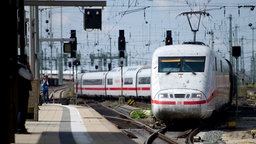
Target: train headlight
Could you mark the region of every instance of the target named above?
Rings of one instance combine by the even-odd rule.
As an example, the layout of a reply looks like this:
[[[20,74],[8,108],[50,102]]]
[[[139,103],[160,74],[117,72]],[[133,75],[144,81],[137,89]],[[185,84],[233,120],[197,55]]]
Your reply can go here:
[[[160,98],[168,98],[168,93],[161,93],[157,96]]]
[[[201,98],[202,96],[202,94],[200,93],[192,93],[192,96],[190,97],[195,98]]]

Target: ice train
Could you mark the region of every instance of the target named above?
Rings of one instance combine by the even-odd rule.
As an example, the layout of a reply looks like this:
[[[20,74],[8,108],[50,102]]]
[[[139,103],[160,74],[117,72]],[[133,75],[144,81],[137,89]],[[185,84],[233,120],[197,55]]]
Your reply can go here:
[[[77,80],[75,88],[75,93],[80,97],[104,98],[118,98],[122,96],[128,99],[137,99],[150,101],[150,71],[151,71],[150,67],[146,66],[130,66],[128,67],[117,67],[111,70],[112,71],[98,72],[87,72],[79,74]]]
[[[229,61],[220,57],[209,47],[201,43],[198,44],[188,43],[177,45],[169,45],[160,47],[155,50],[152,56],[152,65],[148,67],[146,66],[140,66],[118,67],[106,72],[87,72],[79,74],[77,80],[75,91],[78,96],[85,97],[112,98],[116,98],[123,96],[127,98],[144,99],[148,99],[151,103],[153,116],[157,119],[168,123],[172,121],[187,120],[193,120],[191,119],[201,120],[209,118],[212,114],[231,104],[232,98],[234,94],[234,76],[231,65]]]
[[[198,44],[188,43],[177,45],[169,45],[157,48],[154,52],[152,57],[151,76],[151,93],[152,113],[156,119],[162,120],[164,122],[168,122],[184,120],[203,120],[209,118],[214,113],[231,104],[233,94],[234,94],[234,77],[231,64],[228,60],[219,57],[214,51],[214,50],[202,43]]]

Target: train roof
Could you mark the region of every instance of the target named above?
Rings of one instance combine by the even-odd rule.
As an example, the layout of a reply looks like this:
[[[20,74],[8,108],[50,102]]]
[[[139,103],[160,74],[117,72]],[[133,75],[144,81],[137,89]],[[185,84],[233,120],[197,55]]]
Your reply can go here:
[[[127,66],[123,67],[123,71],[137,71],[141,69],[148,68],[150,67],[148,66],[138,65],[140,66]],[[121,67],[117,67],[113,68],[110,72],[114,72],[122,70],[121,69]]]
[[[123,74],[127,75],[125,76],[132,75],[135,73],[138,73],[140,70],[148,68],[149,69],[151,68],[148,66],[138,65],[140,66],[127,66],[123,67]],[[118,71],[119,72],[120,72],[121,75],[121,67],[117,67],[108,72],[108,76],[116,76]]]
[[[158,48],[154,51],[153,56],[159,56],[157,55],[166,56],[196,56],[196,55],[200,56],[204,55],[208,55],[213,52],[213,49],[205,45],[193,44],[186,43],[184,44],[173,45],[169,45],[163,46]]]
[[[41,73],[46,75],[50,75],[51,74],[55,75],[59,74],[59,70],[41,70]],[[72,70],[65,70],[64,69],[63,74],[73,74]]]

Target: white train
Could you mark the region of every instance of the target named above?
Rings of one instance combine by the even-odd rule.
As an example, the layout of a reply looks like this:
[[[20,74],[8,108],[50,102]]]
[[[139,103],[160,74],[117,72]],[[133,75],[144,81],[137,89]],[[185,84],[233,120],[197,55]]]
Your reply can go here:
[[[132,66],[128,67],[119,67],[115,68],[110,71],[102,72],[87,72],[78,74],[77,79],[77,84],[75,87],[75,93],[77,93],[78,97],[88,97],[111,98],[117,98],[121,96],[123,96],[127,98],[150,100],[150,71],[151,71],[150,67],[142,66]],[[123,79],[123,83],[121,83],[122,77]]]
[[[122,67],[124,68],[118,67],[106,72],[87,72],[78,74],[77,83],[75,87],[75,91],[79,97],[119,98],[121,95],[127,98],[134,98],[145,99],[151,101],[152,107],[152,113],[155,118],[166,123],[182,120],[193,120],[191,119],[201,120],[209,118],[215,111],[219,111],[224,107],[230,105],[234,94],[234,78],[231,64],[228,60],[218,57],[214,51],[214,50],[203,44],[183,44],[179,45],[170,45],[157,48],[153,54],[151,67],[141,66]],[[123,83],[121,83],[122,77],[123,79]]]
[[[229,61],[218,57],[214,51],[214,50],[203,44],[191,44],[187,43],[179,45],[170,45],[157,48],[153,54],[151,72],[151,93],[152,113],[156,119],[160,120],[166,123],[183,120],[201,120],[209,118],[214,112],[218,111],[222,108],[231,104],[232,96],[234,93],[233,74],[232,67]]]

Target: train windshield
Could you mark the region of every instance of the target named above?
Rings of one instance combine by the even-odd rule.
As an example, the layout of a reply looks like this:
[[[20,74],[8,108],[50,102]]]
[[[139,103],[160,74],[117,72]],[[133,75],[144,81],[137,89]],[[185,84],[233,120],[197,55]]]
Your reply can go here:
[[[194,74],[196,74],[196,72],[204,72],[205,64],[205,57],[159,57],[158,66],[158,72],[161,72],[169,74],[169,73],[176,72],[191,72]]]

